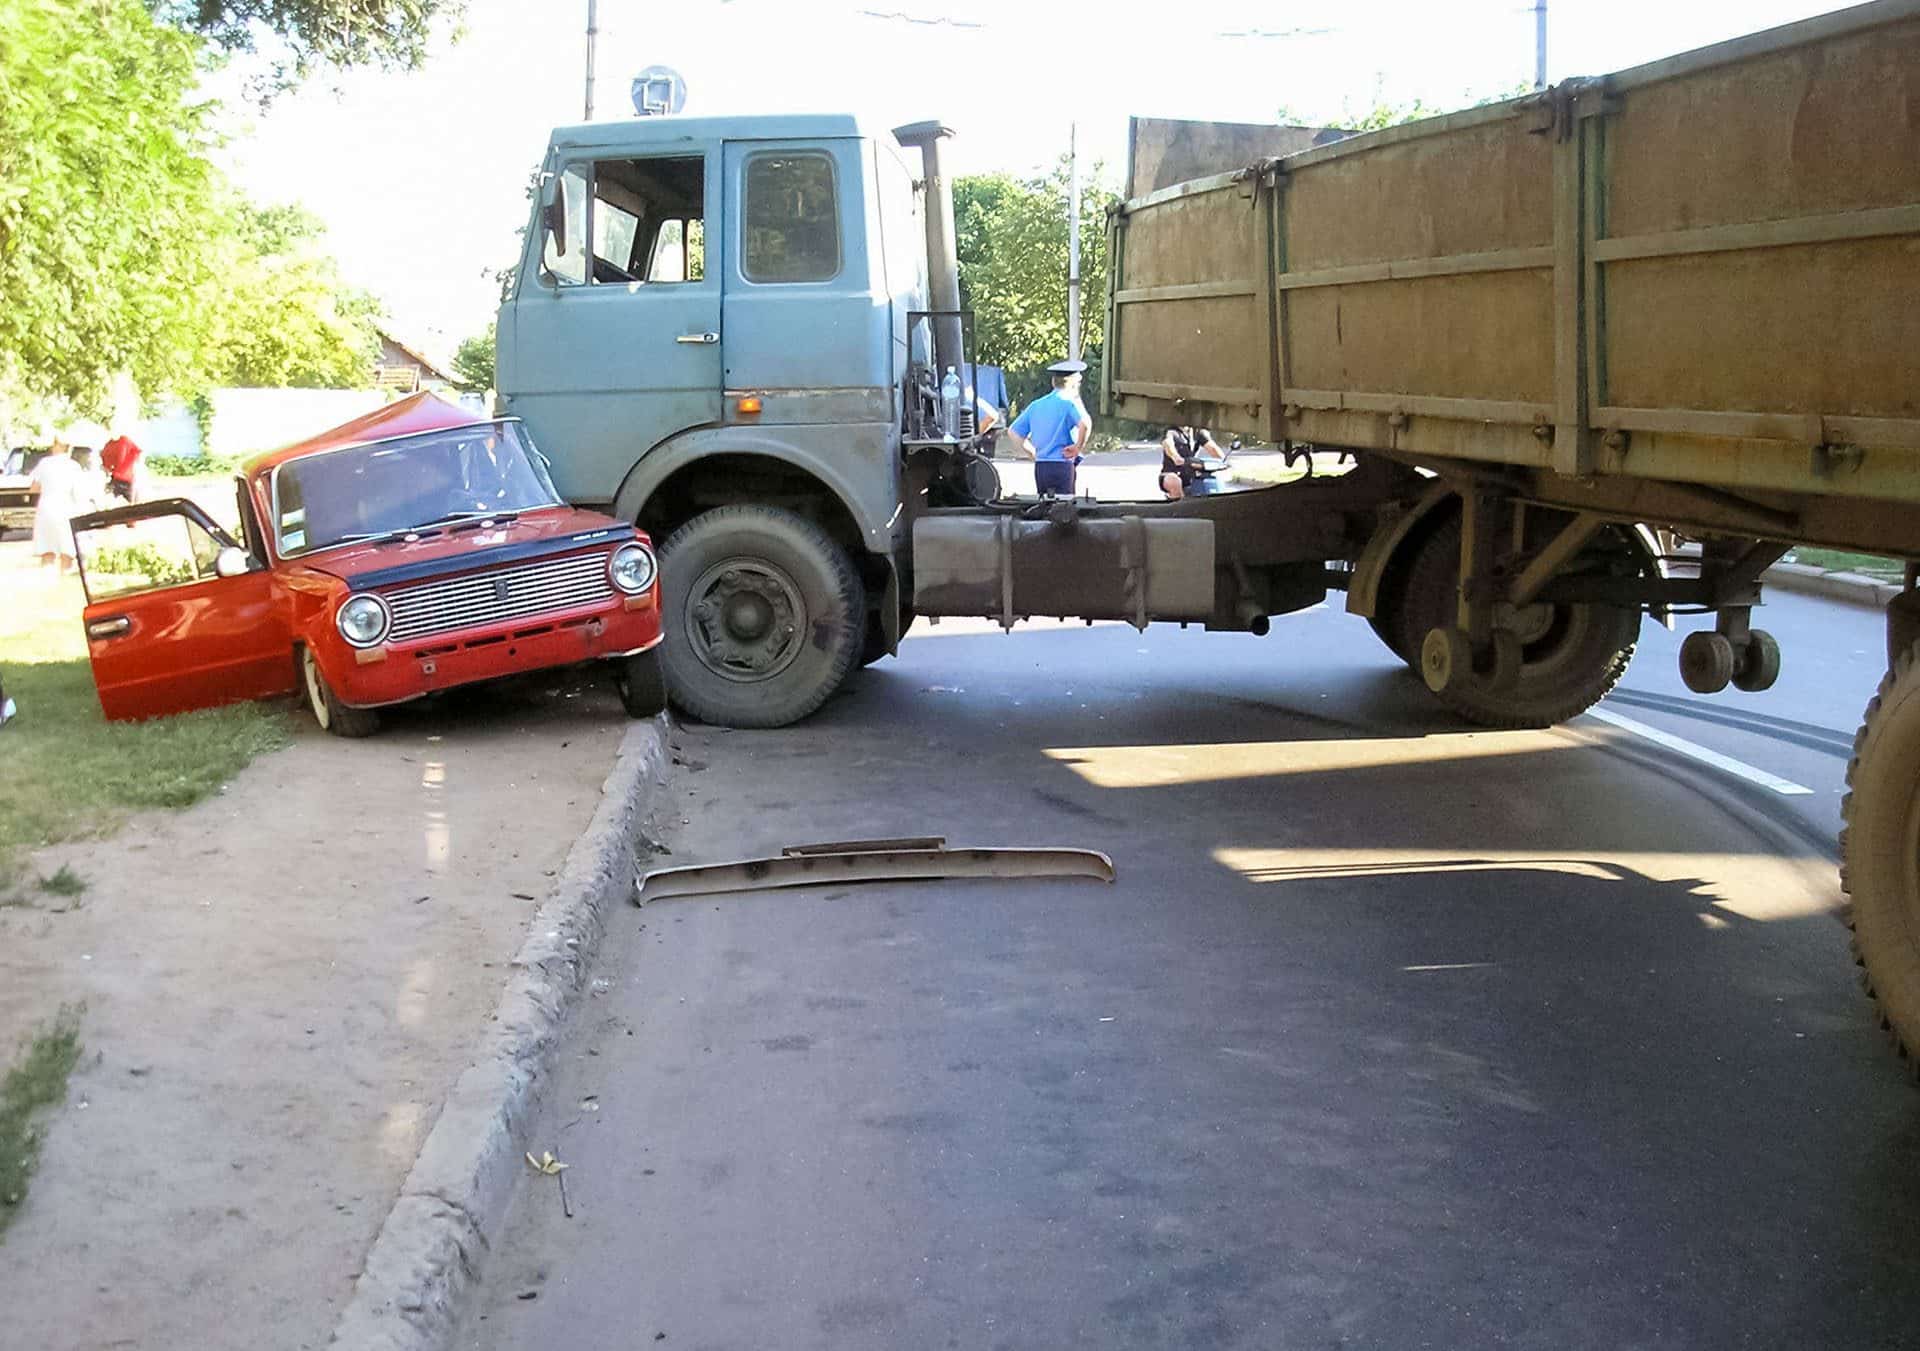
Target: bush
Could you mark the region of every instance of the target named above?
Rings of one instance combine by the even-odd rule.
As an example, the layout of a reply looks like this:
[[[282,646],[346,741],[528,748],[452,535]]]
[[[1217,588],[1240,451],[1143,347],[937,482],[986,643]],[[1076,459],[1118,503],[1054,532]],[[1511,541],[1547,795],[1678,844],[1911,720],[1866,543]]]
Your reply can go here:
[[[147,455],[143,461],[150,473],[159,477],[183,477],[211,475],[229,470],[233,466],[202,452],[191,455]]]
[[[140,543],[121,548],[103,548],[95,552],[86,565],[91,573],[142,577],[152,586],[169,585],[194,580],[195,574],[192,565],[184,560],[169,557],[151,543]]]

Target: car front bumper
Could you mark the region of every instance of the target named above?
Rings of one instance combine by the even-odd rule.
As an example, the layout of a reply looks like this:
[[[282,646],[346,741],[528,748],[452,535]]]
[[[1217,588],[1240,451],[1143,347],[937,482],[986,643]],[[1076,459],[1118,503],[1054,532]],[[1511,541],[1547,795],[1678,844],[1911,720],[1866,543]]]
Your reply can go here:
[[[354,707],[375,707],[409,701],[433,692],[507,676],[645,652],[658,644],[662,633],[657,588],[637,597],[623,597],[609,605],[524,618],[509,623],[438,635],[408,644],[390,644],[355,650],[339,642],[326,665],[338,665],[338,675],[325,671],[339,701]]]

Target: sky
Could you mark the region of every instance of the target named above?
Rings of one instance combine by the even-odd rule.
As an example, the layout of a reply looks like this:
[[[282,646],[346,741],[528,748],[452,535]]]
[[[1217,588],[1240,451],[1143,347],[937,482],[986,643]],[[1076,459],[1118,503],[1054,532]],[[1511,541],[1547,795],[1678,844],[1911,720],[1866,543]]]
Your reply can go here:
[[[1035,171],[1064,153],[1075,124],[1083,160],[1103,160],[1115,185],[1124,169],[1129,114],[1267,123],[1286,112],[1326,122],[1384,101],[1450,108],[1531,84],[1535,61],[1533,0],[1111,0],[1074,6],[998,0],[598,0],[595,121],[631,117],[630,77],[649,64],[669,64],[687,79],[687,114],[852,111],[882,128],[936,117],[955,129],[954,172]],[[582,120],[587,0],[470,0],[462,36],[439,35],[422,70],[322,75],[261,111],[230,95],[242,67],[228,75],[228,171],[257,201],[301,201],[322,217],[346,277],[382,298],[395,336],[442,357],[489,322],[499,294],[491,275],[510,260],[529,209],[524,188],[552,126]],[[1604,73],[1844,6],[1828,0],[1548,0],[1548,80]]]

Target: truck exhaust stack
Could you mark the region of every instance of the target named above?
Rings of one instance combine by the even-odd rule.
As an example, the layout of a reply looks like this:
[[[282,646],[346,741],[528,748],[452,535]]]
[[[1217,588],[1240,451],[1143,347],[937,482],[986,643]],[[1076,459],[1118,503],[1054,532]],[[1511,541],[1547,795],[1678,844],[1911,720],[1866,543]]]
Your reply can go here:
[[[892,134],[903,147],[920,149],[926,202],[924,207],[930,308],[936,311],[957,311],[961,309],[952,188],[943,166],[942,142],[954,135],[952,129],[935,120],[897,127]],[[948,316],[933,322],[936,372],[960,366],[963,360],[960,319]]]

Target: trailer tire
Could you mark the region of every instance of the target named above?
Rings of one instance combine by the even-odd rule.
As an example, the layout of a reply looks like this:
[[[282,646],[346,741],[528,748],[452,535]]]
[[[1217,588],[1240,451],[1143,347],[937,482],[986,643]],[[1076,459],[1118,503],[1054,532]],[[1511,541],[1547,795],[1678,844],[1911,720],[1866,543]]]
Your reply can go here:
[[[1537,632],[1521,632],[1518,673],[1500,670],[1499,677],[1472,677],[1452,682],[1435,697],[1467,720],[1487,727],[1512,728],[1552,726],[1577,715],[1605,696],[1624,675],[1634,649],[1640,617],[1638,609],[1594,603],[1554,605]],[[1461,525],[1456,516],[1423,537],[1409,563],[1403,599],[1399,607],[1400,637],[1396,651],[1420,652],[1429,631],[1456,625]]]
[[[1416,663],[1410,661],[1400,650],[1399,646],[1401,639],[1397,617],[1378,612],[1367,617],[1367,623],[1382,643],[1394,655],[1411,667],[1416,667]]]
[[[783,727],[814,712],[840,685],[861,654],[867,630],[864,584],[846,552],[818,525],[791,510],[741,503],[708,510],[685,523],[666,540],[660,555],[664,640],[661,650],[670,701],[683,712],[706,723],[745,728]]]
[[[1920,1079],[1920,858],[1920,718],[1920,647],[1920,643],[1903,653],[1866,708],[1847,772],[1848,791],[1843,803],[1841,883],[1849,899],[1854,957],[1863,969],[1867,994],[1875,1001],[1881,1023],[1910,1074]]]

